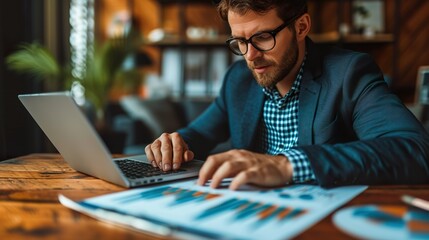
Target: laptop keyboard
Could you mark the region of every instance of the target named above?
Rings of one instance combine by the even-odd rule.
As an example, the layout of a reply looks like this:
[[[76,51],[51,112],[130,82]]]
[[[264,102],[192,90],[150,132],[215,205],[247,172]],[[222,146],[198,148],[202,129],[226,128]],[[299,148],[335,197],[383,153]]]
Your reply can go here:
[[[154,167],[150,164],[138,161],[128,159],[125,159],[121,160],[116,160],[115,162],[128,179],[135,179],[148,177],[152,177],[156,176],[173,174],[186,171],[186,169],[180,169],[172,171],[169,171],[165,172],[159,169]]]

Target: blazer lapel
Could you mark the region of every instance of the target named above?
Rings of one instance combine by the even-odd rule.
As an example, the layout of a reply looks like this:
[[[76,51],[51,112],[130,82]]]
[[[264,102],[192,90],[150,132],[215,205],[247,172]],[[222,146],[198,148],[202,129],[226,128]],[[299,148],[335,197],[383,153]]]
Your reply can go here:
[[[246,106],[243,112],[241,127],[241,137],[240,141],[243,148],[250,149],[253,147],[253,141],[255,138],[255,136],[262,113],[264,94],[260,87],[253,78],[248,81],[252,81],[246,101]]]
[[[313,144],[313,126],[314,120],[320,89],[320,84],[312,80],[312,76],[308,73],[304,73],[303,80],[300,92],[299,101],[299,114],[298,129],[299,135],[298,137],[299,145],[309,145]]]
[[[305,64],[303,77],[301,86],[300,90],[299,103],[299,125],[298,127],[299,135],[298,137],[300,146],[313,144],[313,128],[314,120],[318,102],[321,85],[316,79],[321,75],[321,70],[322,62],[318,48],[317,50],[312,42],[308,37],[306,42],[307,50],[307,61]]]

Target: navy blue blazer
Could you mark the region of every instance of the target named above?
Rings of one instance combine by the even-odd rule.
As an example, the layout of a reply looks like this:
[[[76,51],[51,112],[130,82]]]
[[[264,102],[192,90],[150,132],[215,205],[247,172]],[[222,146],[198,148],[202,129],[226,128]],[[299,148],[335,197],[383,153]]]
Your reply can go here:
[[[307,58],[299,95],[299,136],[297,149],[304,151],[307,155],[318,182],[321,186],[328,187],[339,185],[362,184],[413,184],[429,182],[429,136],[421,124],[402,103],[399,98],[390,92],[380,70],[371,57],[367,54],[336,48],[322,49],[307,39]],[[257,83],[244,61],[237,61],[227,72],[219,95],[206,111],[187,127],[178,131],[198,158],[202,159],[219,143],[230,138],[233,149],[244,149],[256,151],[256,142],[258,124],[262,115],[264,96],[261,88]]]

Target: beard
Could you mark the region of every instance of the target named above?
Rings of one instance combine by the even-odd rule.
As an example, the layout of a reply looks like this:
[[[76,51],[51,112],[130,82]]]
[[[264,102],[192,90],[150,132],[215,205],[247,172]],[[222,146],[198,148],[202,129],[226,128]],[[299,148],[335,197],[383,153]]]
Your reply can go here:
[[[248,62],[247,64],[253,75],[260,86],[269,88],[273,88],[277,83],[281,81],[289,74],[296,64],[298,60],[299,51],[298,47],[297,38],[293,37],[290,48],[285,52],[281,59],[279,63],[277,63],[274,61],[261,58],[257,59],[252,62]],[[273,71],[261,74],[255,72],[254,68],[259,66],[270,66],[274,68]]]

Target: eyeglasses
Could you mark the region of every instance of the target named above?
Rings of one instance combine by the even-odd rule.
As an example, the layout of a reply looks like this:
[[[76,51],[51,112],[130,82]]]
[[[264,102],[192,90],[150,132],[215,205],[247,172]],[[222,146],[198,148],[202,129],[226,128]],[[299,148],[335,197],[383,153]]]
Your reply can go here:
[[[245,55],[248,51],[248,45],[249,43],[258,50],[263,52],[272,50],[276,44],[276,36],[278,32],[279,32],[292,23],[299,17],[303,14],[299,14],[288,21],[282,24],[274,30],[268,31],[263,31],[256,33],[247,39],[240,37],[235,38],[233,37],[229,38],[226,42],[230,50],[235,54],[240,56]]]

